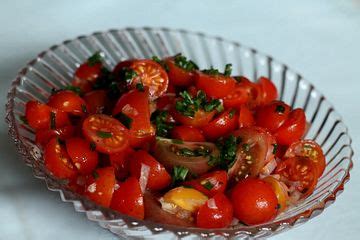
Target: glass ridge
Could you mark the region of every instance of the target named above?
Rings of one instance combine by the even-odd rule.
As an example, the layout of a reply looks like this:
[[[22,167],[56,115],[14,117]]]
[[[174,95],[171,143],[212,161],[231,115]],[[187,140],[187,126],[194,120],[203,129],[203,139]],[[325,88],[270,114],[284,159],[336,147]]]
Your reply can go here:
[[[72,202],[76,211],[85,212],[88,218],[119,236],[137,238],[141,239],[152,236],[162,236],[172,239],[182,238],[189,239],[197,237],[246,239],[271,236],[299,225],[318,215],[328,206],[335,201],[336,197],[344,190],[344,185],[350,178],[350,171],[353,165],[352,159],[353,153],[351,141],[347,128],[341,118],[332,105],[312,84],[286,65],[254,49],[235,42],[226,40],[220,37],[206,35],[202,33],[164,28],[145,28],[130,28],[100,32],[66,41],[41,53],[21,70],[13,81],[8,94],[8,101],[6,105],[6,120],[9,126],[9,133],[25,163],[33,169],[34,176],[45,181],[49,190],[58,191],[63,202]],[[295,206],[288,209],[271,222],[253,226],[236,225],[230,228],[211,230],[195,228],[188,228],[145,221],[140,221],[106,208],[99,206],[82,196],[70,190],[48,172],[44,166],[41,150],[34,143],[34,131],[20,121],[19,117],[24,115],[26,101],[33,100],[44,101],[49,97],[52,88],[58,88],[69,84],[77,67],[96,51],[102,51],[106,67],[113,68],[119,61],[132,58],[149,58],[155,55],[162,57],[174,55],[180,52],[197,63],[201,69],[211,66],[222,69],[226,63],[233,63],[233,75],[244,75],[254,80],[261,76],[270,77],[279,90],[279,98],[295,108],[300,107],[304,108],[307,118],[312,125],[304,138],[316,140],[321,146],[326,156],[327,166],[313,194]]]

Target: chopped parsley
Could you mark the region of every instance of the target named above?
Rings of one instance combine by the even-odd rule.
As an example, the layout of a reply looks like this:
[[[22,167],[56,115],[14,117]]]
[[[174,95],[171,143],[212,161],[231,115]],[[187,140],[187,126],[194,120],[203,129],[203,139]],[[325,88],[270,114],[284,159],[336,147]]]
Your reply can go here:
[[[182,148],[176,149],[176,154],[188,157],[192,157],[207,156],[211,154],[211,153],[210,149],[202,146],[201,147],[193,149],[194,150],[187,148]]]
[[[234,110],[233,108],[231,111],[230,109],[229,116],[231,118],[231,120],[234,116],[236,112],[235,108]]]
[[[171,139],[171,142],[175,144],[183,144],[183,140],[177,139]]]
[[[230,76],[232,72],[232,64],[226,64],[225,67],[224,72],[224,76]]]
[[[65,86],[64,90],[68,90],[72,91],[78,95],[82,95],[82,92],[80,87],[72,86],[73,85],[68,85],[66,86]]]
[[[92,55],[92,56],[88,58],[87,63],[89,66],[93,66],[99,63],[102,63],[102,57],[100,52],[96,52],[96,53]]]
[[[91,151],[95,151],[96,149],[96,143],[94,142],[90,142],[90,149]]]
[[[185,167],[181,166],[174,166],[172,176],[173,183],[184,182],[189,172],[189,169]]]
[[[110,132],[101,131],[97,131],[96,134],[98,137],[106,139],[107,138],[111,138],[112,137],[112,133]]]
[[[115,76],[116,75],[104,67],[101,69],[101,73],[100,75],[95,82],[93,86],[94,91],[95,90],[99,89],[103,89],[107,91],[107,97],[111,100],[117,100],[123,93],[127,92],[127,84],[125,80],[123,75]]]
[[[168,116],[169,116],[167,111],[163,111],[157,110],[151,115],[151,121],[156,127],[156,135],[159,136],[164,137],[168,137],[170,133],[171,129],[173,129],[174,125],[175,124],[168,121]]]
[[[180,53],[174,56],[174,62],[176,66],[188,72],[192,71],[197,70],[199,69],[197,65],[191,60],[189,60],[184,56]]]
[[[22,115],[24,116],[20,116],[19,118],[22,123],[26,125],[28,125],[28,121],[26,117],[27,116]]]
[[[94,170],[92,173],[92,175],[94,179],[98,179],[99,177],[99,176],[98,172]]]
[[[131,127],[131,125],[133,121],[134,120],[122,112],[121,112],[117,114],[113,117],[115,118],[121,122],[126,128],[130,129]]]
[[[52,129],[56,129],[56,113],[54,112],[50,112],[50,128]]]
[[[278,148],[278,144],[271,144],[273,145],[273,149],[272,153],[275,154],[277,153]]]
[[[131,83],[136,76],[138,76],[138,75],[133,69],[129,68],[125,68],[127,67],[123,68],[120,72],[122,73],[119,75],[123,74],[123,80],[127,82],[125,83]]]
[[[165,63],[166,62],[162,60],[157,56],[153,56],[152,59],[154,61],[161,65],[165,70],[167,72],[169,72],[169,66]]]
[[[207,101],[206,96],[204,92],[200,90],[198,91],[196,96],[195,97],[191,97],[189,93],[185,90],[186,91],[180,92],[181,100],[176,101],[175,107],[177,111],[181,113],[182,115],[190,117],[194,117],[196,112],[201,109],[202,109],[206,112],[210,112],[216,109],[216,110],[221,111],[223,110],[222,102],[218,99],[214,99],[210,101]]]
[[[139,91],[144,92],[144,86],[142,82],[136,84],[136,89]]]
[[[275,111],[279,113],[284,113],[285,111],[285,107],[282,105],[277,105]]]
[[[210,156],[208,163],[211,166],[218,166],[223,169],[228,169],[232,167],[232,166],[235,162],[236,158],[236,154],[238,146],[239,142],[240,143],[241,139],[236,137],[232,135],[230,135],[230,136],[224,139],[219,139],[216,144],[220,152],[219,156],[217,157]],[[245,144],[244,143],[243,147],[245,146],[245,149],[246,148]]]
[[[201,184],[205,189],[210,190],[215,186],[211,183],[211,182],[206,180],[206,181],[201,182]]]
[[[85,104],[82,104],[81,106],[83,113],[87,113],[87,109]]]
[[[216,76],[217,75],[230,76],[232,72],[232,64],[226,64],[224,70],[224,72],[222,73],[217,69],[216,69],[211,66],[210,69],[206,69],[202,70],[202,72],[208,75]]]

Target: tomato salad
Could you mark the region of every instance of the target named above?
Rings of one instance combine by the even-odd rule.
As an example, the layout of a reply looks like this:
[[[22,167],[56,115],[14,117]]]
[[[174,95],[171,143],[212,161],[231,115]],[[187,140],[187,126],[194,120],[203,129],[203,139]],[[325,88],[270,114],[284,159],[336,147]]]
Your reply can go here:
[[[308,126],[303,108],[294,109],[284,102],[277,100],[278,94],[275,86],[267,77],[261,77],[254,82],[243,76],[231,76],[232,64],[227,64],[223,71],[213,68],[202,70],[192,61],[180,54],[162,59],[155,57],[151,59],[132,59],[121,62],[111,71],[104,66],[101,53],[96,53],[76,69],[72,83],[62,89],[54,89],[46,103],[27,101],[25,115],[21,119],[36,131],[36,142],[43,150],[44,163],[49,172],[66,183],[68,187],[98,204],[135,218],[182,226],[195,226],[201,228],[225,228],[238,222],[248,225],[259,224],[272,220],[281,212],[312,193],[326,165],[325,158],[320,146],[315,141],[302,139]]]

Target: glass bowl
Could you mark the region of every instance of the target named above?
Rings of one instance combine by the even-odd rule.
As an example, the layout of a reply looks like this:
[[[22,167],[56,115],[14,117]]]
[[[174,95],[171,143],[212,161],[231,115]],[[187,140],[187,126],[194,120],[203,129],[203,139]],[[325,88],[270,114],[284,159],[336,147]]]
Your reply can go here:
[[[72,202],[76,211],[85,212],[89,220],[97,222],[103,227],[120,236],[138,238],[163,236],[167,239],[174,238],[193,238],[200,237],[225,238],[229,237],[244,238],[267,237],[291,228],[305,222],[321,213],[328,205],[335,201],[338,194],[344,189],[344,185],[349,179],[349,172],[353,165],[352,160],[353,151],[351,145],[351,139],[341,118],[334,108],[316,88],[299,74],[291,69],[286,65],[254,49],[232,41],[225,40],[221,38],[183,30],[173,30],[165,28],[129,28],[125,29],[100,32],[66,41],[41,53],[27,64],[18,74],[14,81],[8,94],[8,101],[6,107],[6,120],[9,125],[9,134],[13,139],[19,152],[24,159],[26,164],[32,167],[35,177],[43,179],[50,190],[59,192],[63,202]],[[148,58],[156,55],[160,57],[173,55],[180,52],[199,64],[200,68],[207,68],[211,66],[223,68],[226,63],[233,63],[233,74],[247,76],[251,79],[256,79],[260,76],[270,77],[279,90],[279,99],[286,101],[293,107],[300,107],[304,109],[311,126],[305,137],[316,140],[322,147],[327,159],[327,166],[313,194],[295,206],[289,209],[270,222],[254,226],[237,225],[226,229],[209,230],[196,228],[188,228],[137,220],[100,206],[66,188],[62,182],[54,179],[44,167],[41,150],[34,144],[34,132],[21,122],[20,118],[24,113],[25,103],[30,100],[44,101],[49,97],[52,88],[59,88],[69,83],[76,68],[96,51],[101,51],[104,55],[106,67],[112,68],[121,60],[132,58]]]

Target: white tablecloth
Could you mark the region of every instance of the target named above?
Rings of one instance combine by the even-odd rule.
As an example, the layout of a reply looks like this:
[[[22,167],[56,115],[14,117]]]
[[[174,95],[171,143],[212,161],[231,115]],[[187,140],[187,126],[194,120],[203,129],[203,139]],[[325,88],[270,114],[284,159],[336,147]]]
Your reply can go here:
[[[56,1],[36,0],[30,1],[0,0],[0,77],[1,119],[4,119],[4,108],[7,90],[18,69],[39,52],[63,40],[95,31],[128,26],[163,26],[201,31],[222,36],[252,46],[272,55],[296,69],[316,85],[329,99],[343,116],[353,138],[355,151],[360,150],[359,104],[360,100],[360,0],[327,1],[323,0],[243,1],[230,0],[224,1],[209,0],[205,1],[184,0],[180,1],[122,1],[110,0]],[[71,204],[62,203],[57,193],[48,191],[42,181],[33,178],[31,171],[19,158],[12,143],[7,136],[7,125],[1,120],[0,130],[0,239],[32,239],[68,239],[101,239],[108,240],[116,237],[87,219],[84,215],[75,212]],[[358,165],[356,161],[350,182],[346,186],[345,192],[322,214],[304,225],[274,237],[273,239],[359,239],[360,227],[360,175]]]

